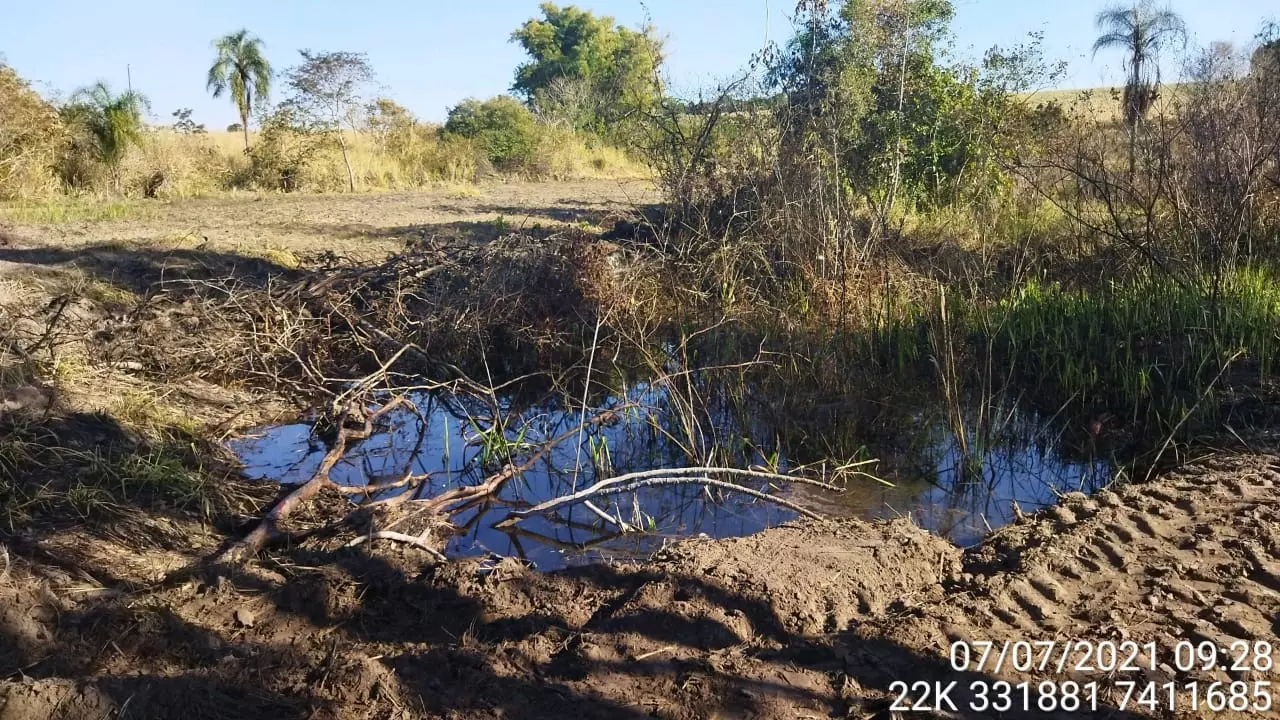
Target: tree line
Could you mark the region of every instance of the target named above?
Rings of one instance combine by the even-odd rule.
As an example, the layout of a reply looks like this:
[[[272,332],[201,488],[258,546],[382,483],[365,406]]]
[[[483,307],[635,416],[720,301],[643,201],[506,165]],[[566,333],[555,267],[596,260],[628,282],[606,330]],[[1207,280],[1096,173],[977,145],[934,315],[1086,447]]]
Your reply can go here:
[[[215,98],[228,98],[240,118],[233,128],[242,134],[244,153],[258,166],[279,165],[259,175],[284,184],[311,158],[333,145],[344,164],[348,191],[357,189],[349,133],[374,133],[381,148],[403,149],[407,141],[463,140],[499,172],[518,172],[533,166],[543,126],[581,135],[583,142],[617,144],[623,141],[623,129],[639,109],[650,107],[661,94],[662,44],[652,28],[628,29],[612,20],[577,8],[544,3],[540,15],[523,24],[510,38],[528,52],[528,61],[516,68],[510,94],[484,100],[469,98],[452,107],[443,126],[430,130],[394,101],[376,96],[376,72],[365,52],[300,50],[298,63],[280,71],[267,57],[265,41],[245,28],[214,39],[212,60],[205,78],[206,90]],[[85,186],[97,167],[105,169],[117,193],[121,190],[121,161],[145,136],[149,99],[139,90],[118,91],[103,81],[71,93],[68,100],[40,118],[50,132],[62,136],[55,170],[64,186]],[[185,107],[174,112],[173,129],[183,135],[204,132]],[[12,96],[40,104],[39,98],[6,67],[12,78]],[[259,140],[272,145],[256,151],[251,128],[257,124]],[[21,142],[34,142],[38,133],[25,133]],[[272,104],[272,94],[284,94],[282,101]]]
[[[681,100],[668,96],[663,78],[664,46],[653,26],[629,28],[580,8],[547,3],[510,36],[528,56],[514,71],[510,95],[460,101],[441,127],[427,130],[404,107],[376,95],[376,74],[367,55],[357,52],[299,50],[299,62],[279,73],[268,60],[263,40],[244,28],[216,39],[205,85],[214,98],[228,98],[238,113],[245,152],[259,166],[275,165],[258,175],[268,186],[283,182],[325,147],[334,147],[343,164],[349,191],[358,184],[347,133],[371,133],[380,145],[408,157],[415,142],[462,139],[498,171],[513,172],[533,165],[542,128],[559,128],[592,143],[624,147],[662,170],[691,178],[687,165],[707,166],[714,134],[696,135],[693,121],[730,109],[732,117],[720,123],[720,136],[747,117],[767,116],[788,153],[828,155],[833,169],[885,218],[904,199],[954,200],[1008,180],[998,166],[1029,139],[1025,130],[1053,121],[1062,108],[1044,107],[1030,114],[1016,98],[1061,79],[1061,67],[1043,61],[1037,35],[1012,48],[993,48],[977,66],[948,60],[942,51],[955,11],[949,0],[799,0],[796,33],[785,46],[769,48],[751,61],[756,82],[741,81],[711,100]],[[120,162],[143,139],[148,99],[137,91],[119,92],[101,82],[75,92],[54,114],[37,112],[5,121],[9,146],[40,144],[56,127],[63,140],[58,174],[64,184],[77,187],[99,165],[120,191]],[[1145,0],[1100,12],[1094,53],[1121,51],[1126,75],[1119,103],[1129,139],[1129,163],[1133,171],[1143,124],[1160,91],[1159,52],[1186,43],[1186,26],[1176,14]],[[187,109],[173,113],[178,132],[199,132]],[[1275,38],[1258,45],[1254,66],[1274,55]],[[256,120],[265,147],[255,152],[250,127]],[[44,131],[16,130],[23,122],[43,124]],[[270,105],[279,83],[286,99]],[[29,150],[8,150],[10,156],[33,157]],[[19,106],[14,88],[8,104]]]

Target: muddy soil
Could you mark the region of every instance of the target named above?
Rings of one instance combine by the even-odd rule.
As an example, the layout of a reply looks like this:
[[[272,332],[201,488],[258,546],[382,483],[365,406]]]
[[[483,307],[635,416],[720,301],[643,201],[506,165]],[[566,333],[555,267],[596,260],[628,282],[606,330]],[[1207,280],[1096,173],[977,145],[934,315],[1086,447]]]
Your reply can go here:
[[[975,700],[969,682],[1069,680],[1099,683],[1098,711],[1042,713],[1035,693],[1013,705],[1031,712],[949,712],[942,717],[1232,717],[1162,700],[1155,707],[1121,706],[1116,682],[1280,680],[1271,672],[1180,671],[1174,656],[1178,643],[1280,642],[1280,463],[1274,455],[1222,453],[1150,482],[1065,502],[1000,531],[979,547],[964,552],[905,521],[803,523],[733,540],[692,540],[668,546],[645,563],[600,565],[542,574],[511,560],[486,559],[438,565],[421,550],[386,543],[343,549],[350,536],[316,537],[234,569],[207,563],[270,499],[259,489],[242,512],[200,513],[160,502],[87,521],[75,515],[0,528],[0,720],[131,718],[740,718],[891,718],[894,681],[961,682],[952,700],[962,708]],[[78,365],[42,346],[37,363],[55,368],[48,377],[17,379],[54,392],[39,412],[131,436],[178,423],[207,441],[275,416],[286,397],[206,381],[198,372],[171,377],[109,360],[99,339],[120,307],[145,294],[167,321],[166,297],[146,295],[156,279],[199,268],[212,275],[235,270],[248,283],[292,271],[292,265],[262,249],[302,254],[326,249],[352,256],[390,253],[415,237],[456,230],[473,238],[520,221],[600,224],[646,190],[614,183],[608,188],[565,185],[488,189],[459,196],[420,194],[206,201],[163,206],[147,219],[78,225],[6,227],[0,247],[0,306],[9,327],[45,322],[69,294]],[[949,662],[952,642],[1019,641],[1156,642],[1156,669],[1145,673],[956,671]],[[320,526],[339,497],[331,497],[294,519],[300,528]],[[86,453],[108,441],[81,428]],[[171,333],[199,333],[176,322]]]
[[[1070,679],[1101,683],[1098,713],[959,713],[965,717],[1124,717],[1229,717],[1233,714],[1118,707],[1115,681],[1273,679],[1268,673],[1179,672],[1173,668],[1175,643],[1186,640],[1228,647],[1233,640],[1280,642],[1280,464],[1270,454],[1211,458],[1151,483],[1079,498],[1013,526],[965,553],[902,520],[882,523],[836,522],[787,525],[746,539],[682,541],[638,565],[602,565],[540,575],[511,560],[431,565],[420,551],[389,546],[327,553],[295,547],[239,570],[194,569],[190,562],[217,546],[216,535],[161,525],[148,540],[68,535],[25,538],[13,550],[1,598],[0,717],[372,718],[889,717],[893,681],[962,682],[956,703],[974,699],[962,691],[971,681]],[[949,664],[949,647],[955,641],[1073,640],[1155,642],[1160,658],[1154,674],[959,672]]]

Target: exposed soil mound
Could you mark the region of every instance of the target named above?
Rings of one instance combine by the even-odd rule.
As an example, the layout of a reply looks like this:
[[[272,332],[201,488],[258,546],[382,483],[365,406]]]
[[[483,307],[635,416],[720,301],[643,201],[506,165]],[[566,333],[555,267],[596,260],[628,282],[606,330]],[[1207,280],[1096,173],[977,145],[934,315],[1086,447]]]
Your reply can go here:
[[[961,553],[954,545],[929,534],[904,520],[885,524],[826,522],[780,528],[757,536],[716,541],[682,543],[657,556],[657,567],[674,575],[701,578],[720,589],[772,609],[776,625],[785,633],[809,635],[840,631],[859,618],[881,616],[891,608],[901,609],[942,598],[942,582],[959,573]]]

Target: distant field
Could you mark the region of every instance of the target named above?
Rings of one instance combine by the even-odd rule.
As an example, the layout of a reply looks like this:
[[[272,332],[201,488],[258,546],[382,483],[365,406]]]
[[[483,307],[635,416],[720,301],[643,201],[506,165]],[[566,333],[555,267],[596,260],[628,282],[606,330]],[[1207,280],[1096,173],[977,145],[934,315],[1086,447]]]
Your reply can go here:
[[[240,132],[218,131],[208,131],[204,135],[214,147],[221,151],[229,153],[242,152],[244,147],[244,135]],[[251,143],[256,141],[258,135],[257,131],[251,129],[249,135]]]
[[[1037,91],[1023,95],[1034,105],[1044,103],[1056,103],[1067,109],[1073,109],[1090,114],[1095,114],[1114,119],[1119,117],[1121,112],[1120,98],[1122,91],[1121,86],[1099,87],[1080,89],[1058,89]],[[1182,84],[1169,84],[1161,87],[1161,96],[1157,101],[1157,110],[1181,91]]]

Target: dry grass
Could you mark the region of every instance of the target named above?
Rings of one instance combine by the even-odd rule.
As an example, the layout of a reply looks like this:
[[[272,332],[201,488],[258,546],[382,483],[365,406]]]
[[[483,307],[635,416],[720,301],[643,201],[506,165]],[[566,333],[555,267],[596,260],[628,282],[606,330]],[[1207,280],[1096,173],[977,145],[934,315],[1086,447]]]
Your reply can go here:
[[[149,208],[132,201],[93,196],[75,197],[56,196],[5,202],[0,202],[0,220],[18,224],[62,224],[80,222],[92,222],[129,219],[142,219],[149,216]]]
[[[218,196],[239,189],[276,190],[268,187],[255,188],[249,157],[244,154],[243,137],[240,133],[219,132],[185,135],[163,130],[148,134],[143,144],[126,155],[122,169],[126,196],[141,196],[148,183],[160,173],[165,178],[156,195],[171,199]],[[475,152],[468,147],[426,139],[408,156],[397,157],[380,146],[374,137],[363,133],[348,137],[349,151],[359,191],[403,191],[444,183],[462,186],[483,176],[484,161],[466,154]],[[631,179],[647,177],[647,171],[617,147],[593,146],[575,134],[546,128],[540,141],[535,166],[527,174],[531,177],[561,181],[591,179]],[[310,161],[297,182],[303,191],[339,192],[346,189],[346,171],[337,149],[327,147]],[[258,142],[257,133],[250,133],[251,142]]]
[[[1033,106],[1040,104],[1056,104],[1067,110],[1086,116],[1108,121],[1119,121],[1122,116],[1122,104],[1120,99],[1123,88],[1116,86],[1077,89],[1040,90],[1022,96]],[[1161,87],[1161,92],[1152,112],[1157,114],[1169,110],[1180,97],[1183,86],[1179,84],[1166,84]]]
[[[301,162],[294,155],[253,157],[245,153],[243,134],[221,131],[185,135],[166,128],[147,131],[140,145],[129,149],[120,164],[121,188],[118,192],[107,168],[86,160],[81,163],[84,176],[77,187],[63,187],[52,169],[7,180],[6,193],[19,200],[10,205],[0,205],[0,219],[26,223],[60,223],[129,217],[130,210],[119,203],[121,193],[126,198],[182,199],[223,196],[243,191],[280,191],[282,173],[290,176],[291,190],[306,192],[346,192],[348,175],[337,143],[288,138],[283,147],[306,145],[313,148]],[[393,148],[380,143],[377,136],[365,132],[345,134],[359,191],[401,191],[418,189],[444,183],[459,186],[489,179],[558,180],[648,178],[648,170],[621,150],[557,127],[541,126],[534,163],[510,177],[494,172],[481,152],[469,141],[453,138],[441,139],[432,126],[418,126],[410,139]],[[268,140],[264,133],[250,132],[250,141],[256,149]]]

